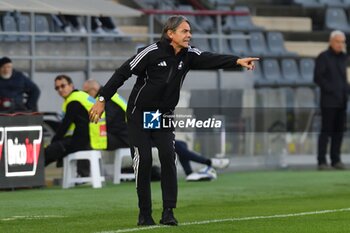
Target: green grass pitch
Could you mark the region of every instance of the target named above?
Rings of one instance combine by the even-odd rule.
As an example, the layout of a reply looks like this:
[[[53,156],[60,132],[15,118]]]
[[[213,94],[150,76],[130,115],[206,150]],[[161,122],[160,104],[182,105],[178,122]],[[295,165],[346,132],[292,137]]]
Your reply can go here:
[[[329,171],[325,172],[309,171],[267,171],[263,172],[244,172],[225,174],[221,174],[217,180],[210,182],[188,183],[179,178],[179,186],[178,207],[174,212],[180,223],[178,227],[159,227],[151,229],[145,229],[136,226],[137,216],[137,201],[134,183],[123,183],[119,185],[108,184],[101,189],[93,189],[87,186],[83,186],[65,190],[58,187],[32,190],[19,190],[12,192],[5,191],[0,192],[0,233],[12,232],[16,233],[45,232],[51,233],[76,232],[88,233],[105,232],[113,233],[124,232],[181,232],[199,233],[216,232],[223,233],[227,232],[248,233],[298,233],[302,232],[313,233],[324,233],[350,232],[350,175],[348,171]],[[158,223],[162,209],[160,186],[160,182],[153,182],[152,186],[153,204],[153,217]],[[332,210],[326,213],[316,211]]]

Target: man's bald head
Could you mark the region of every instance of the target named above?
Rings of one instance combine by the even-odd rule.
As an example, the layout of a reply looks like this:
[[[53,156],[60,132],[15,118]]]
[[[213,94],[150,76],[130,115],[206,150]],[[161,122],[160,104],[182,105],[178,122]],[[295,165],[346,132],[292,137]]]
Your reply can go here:
[[[95,98],[97,95],[101,86],[96,80],[88,80],[84,82],[83,87],[84,88],[82,88],[84,92],[86,92],[91,96]]]

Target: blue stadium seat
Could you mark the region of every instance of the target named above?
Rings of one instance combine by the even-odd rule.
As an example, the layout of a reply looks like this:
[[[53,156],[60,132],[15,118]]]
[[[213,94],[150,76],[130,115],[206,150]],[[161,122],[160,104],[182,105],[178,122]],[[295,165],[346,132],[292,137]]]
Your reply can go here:
[[[4,40],[3,39],[3,35],[0,35],[0,41]],[[0,22],[0,32],[2,32],[2,27]]]
[[[269,49],[271,53],[278,56],[289,57],[295,57],[298,55],[295,53],[287,51],[284,44],[284,40],[283,36],[281,32],[268,32],[267,35],[267,41]]]
[[[18,31],[21,32],[30,32],[30,19],[29,15],[25,15],[18,13],[17,12],[16,16],[18,27]],[[19,35],[19,40],[22,41],[29,41],[30,37],[31,36],[25,35],[21,35],[20,37]]]
[[[136,0],[136,2],[144,8],[149,9],[157,9],[159,4],[159,1],[157,0]]]
[[[191,29],[193,32],[200,33],[204,33],[204,31],[199,24],[198,24],[196,19],[194,15],[186,15],[186,17],[189,21],[191,24]],[[183,11],[193,11],[195,10],[191,7],[193,6],[185,5],[181,5],[183,4],[179,5],[178,5],[177,9]]]
[[[256,62],[255,65],[255,69],[253,71],[253,75],[255,86],[260,86],[266,83],[265,78],[264,80],[263,72],[261,67],[261,63],[260,62]]]
[[[233,15],[223,15],[222,18],[222,31],[225,33],[229,34],[236,29],[236,25],[235,20]],[[217,10],[224,11],[231,11],[231,8],[228,6],[219,6],[218,5]]]
[[[283,83],[289,85],[295,85],[297,81],[300,77],[299,68],[298,70],[298,65],[295,59],[289,58],[287,59],[282,59],[281,64],[282,71],[283,77],[284,78]]]
[[[264,28],[254,25],[252,21],[249,8],[244,6],[238,6],[234,8],[234,11],[243,12],[247,12],[250,14],[246,15],[239,15],[235,16],[236,30],[251,31],[260,31],[264,30]]]
[[[220,51],[219,46],[219,39],[211,38],[210,37],[209,42],[211,47],[211,51],[218,53],[228,54],[232,54],[231,48],[229,47],[228,40],[226,39],[222,39],[222,51]]]
[[[341,0],[318,0],[320,3],[326,5],[324,6],[337,7],[346,7],[346,4]]]
[[[332,30],[336,29],[344,31],[345,33],[349,33],[350,32],[350,28],[346,14],[344,9],[340,8],[328,8],[326,11],[325,21],[325,25],[326,29],[330,29]]]
[[[200,27],[207,33],[212,33],[217,31],[216,28],[216,21],[210,16],[198,16],[197,19],[198,19],[197,21]]]
[[[313,79],[315,63],[314,59],[310,58],[301,58],[299,62],[300,72],[301,76],[299,77],[302,78],[298,80],[298,83],[303,84],[311,84],[313,83]]]
[[[13,16],[8,12],[1,16],[2,27],[4,32],[17,32],[17,27],[16,22],[14,16]],[[7,41],[12,42],[17,41],[18,37],[17,35],[6,35],[3,37],[4,41]]]
[[[234,5],[235,4],[235,0],[208,0],[210,3],[216,7],[216,9],[221,6],[229,6],[229,7]]]
[[[263,66],[263,70],[265,79],[268,85],[275,85],[280,84],[281,80],[282,80],[282,76],[279,64],[277,60],[275,59],[264,59],[262,62]]]
[[[324,4],[321,3],[317,0],[294,0],[295,5],[296,4],[299,4],[303,6],[304,7],[309,8],[307,7],[318,8],[324,7]]]
[[[35,32],[42,33],[50,32],[49,25],[47,18],[43,15],[35,15],[34,26],[35,24]],[[39,41],[46,41],[48,40],[48,36],[36,36],[36,40]]]
[[[197,38],[196,39],[195,34],[191,40],[191,45],[195,46],[197,48],[202,51],[211,51],[211,49],[208,38]]]
[[[234,55],[239,56],[245,56],[249,54],[251,54],[251,52],[248,45],[248,41],[245,37],[244,39],[245,34],[242,32],[235,32],[231,34],[234,36],[230,41],[229,40],[231,49]]]
[[[272,56],[273,54],[269,52],[266,42],[265,38],[262,32],[251,32],[250,35],[250,46],[252,54],[258,56]]]
[[[345,7],[350,7],[350,0],[342,0],[343,4],[344,2]]]

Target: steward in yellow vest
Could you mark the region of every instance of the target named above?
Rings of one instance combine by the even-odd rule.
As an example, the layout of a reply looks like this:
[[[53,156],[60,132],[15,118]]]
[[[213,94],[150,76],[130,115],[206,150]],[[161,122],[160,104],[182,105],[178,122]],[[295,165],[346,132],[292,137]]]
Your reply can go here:
[[[52,140],[51,144],[45,149],[45,166],[55,161],[62,161],[63,158],[70,153],[82,150],[101,149],[107,149],[107,138],[105,117],[102,117],[98,124],[90,123],[88,113],[88,111],[95,102],[96,100],[83,91],[75,90],[71,78],[65,75],[58,75],[55,80],[55,89],[64,100],[62,107],[63,117],[61,124]],[[87,175],[80,170],[78,163],[78,173],[83,176]],[[86,166],[84,168],[86,172]]]

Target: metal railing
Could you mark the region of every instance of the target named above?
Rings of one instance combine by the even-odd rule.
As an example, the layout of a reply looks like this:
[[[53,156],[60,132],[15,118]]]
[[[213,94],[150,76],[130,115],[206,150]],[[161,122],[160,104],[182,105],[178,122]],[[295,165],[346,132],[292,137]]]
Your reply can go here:
[[[35,32],[35,12],[30,12],[30,32],[6,32],[0,31],[0,35],[9,36],[29,36],[29,56],[10,56],[14,59],[29,60],[30,64],[30,68],[29,71],[30,77],[34,77],[36,70],[36,61],[41,60],[75,60],[86,61],[86,65],[84,70],[86,75],[86,79],[91,76],[92,70],[92,62],[102,60],[114,60],[118,61],[125,60],[129,57],[121,56],[94,56],[92,51],[93,39],[102,37],[117,38],[148,38],[150,43],[154,42],[155,38],[160,38],[160,33],[155,33],[154,24],[156,15],[172,15],[176,14],[202,16],[206,15],[211,16],[216,16],[217,33],[211,34],[194,34],[198,38],[211,38],[218,39],[219,52],[223,51],[222,39],[226,39],[233,38],[233,35],[226,35],[222,33],[222,17],[228,15],[247,15],[249,12],[223,11],[212,11],[208,10],[194,11],[179,11],[157,10],[149,10],[143,9],[142,12],[148,15],[148,26],[149,32],[146,34],[126,34],[122,35],[107,33],[102,35],[93,33],[90,27],[87,26],[87,33],[71,33],[49,32]],[[51,56],[49,55],[45,56],[37,55],[37,44],[38,42],[37,37],[41,36],[48,37],[71,37],[84,38],[86,46],[85,52],[86,56]],[[222,71],[218,71],[217,87],[220,88],[221,84],[220,80],[222,75]],[[86,25],[92,25],[91,24],[91,17],[86,15]],[[55,43],[52,40],[51,43]]]

